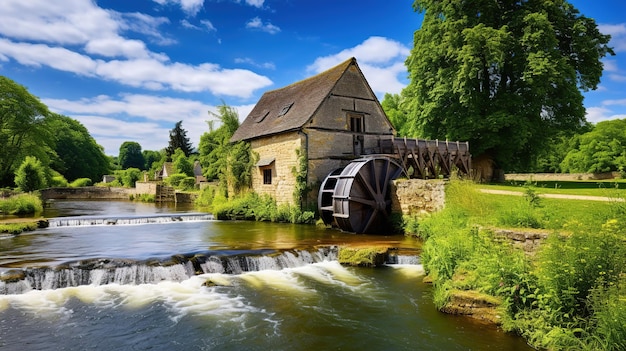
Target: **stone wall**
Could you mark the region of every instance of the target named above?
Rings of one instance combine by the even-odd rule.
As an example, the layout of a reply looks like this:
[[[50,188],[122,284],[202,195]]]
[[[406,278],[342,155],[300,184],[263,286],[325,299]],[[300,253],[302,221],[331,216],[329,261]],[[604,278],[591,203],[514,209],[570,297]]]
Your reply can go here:
[[[42,198],[45,199],[101,199],[106,200],[110,199],[115,200],[128,200],[131,194],[134,195],[135,189],[128,188],[108,187],[98,187],[93,186],[89,187],[78,187],[74,188],[70,187],[58,188],[50,188],[41,190]]]
[[[445,202],[445,180],[402,179],[392,181],[392,212],[397,213],[401,213],[404,215],[418,215],[435,212],[443,209]]]
[[[271,137],[258,139],[251,142],[251,147],[254,152],[258,153],[260,160],[272,160],[269,164],[261,167],[253,167],[252,172],[252,187],[254,191],[260,194],[267,194],[276,199],[277,204],[293,203],[293,194],[295,187],[296,180],[292,171],[293,167],[297,166],[297,160],[296,149],[303,147],[303,137],[294,131],[293,133],[286,133]],[[263,173],[264,169],[270,169],[272,173],[271,184],[264,184]]]

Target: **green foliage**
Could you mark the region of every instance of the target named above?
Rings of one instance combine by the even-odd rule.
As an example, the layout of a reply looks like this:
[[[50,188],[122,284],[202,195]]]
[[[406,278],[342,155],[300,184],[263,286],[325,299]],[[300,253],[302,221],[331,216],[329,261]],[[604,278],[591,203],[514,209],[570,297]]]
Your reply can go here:
[[[155,196],[154,194],[144,194],[132,195],[132,193],[129,197],[131,201],[137,201],[147,203],[153,203],[156,201]]]
[[[53,153],[50,146],[53,142],[50,134],[45,125],[45,119],[49,114],[47,107],[36,97],[30,94],[27,89],[4,76],[0,76],[0,186],[12,186],[14,182],[15,172],[27,155],[37,158],[45,168],[49,162],[49,155]]]
[[[141,179],[143,174],[140,169],[134,168],[129,168],[124,170],[118,170],[114,172],[116,179],[113,183],[114,186],[117,183],[122,186],[131,188],[135,187],[135,183]]]
[[[293,196],[294,202],[295,203],[299,204],[302,209],[303,203],[307,201],[309,191],[311,190],[308,184],[308,159],[307,154],[303,152],[299,147],[295,150],[297,158],[297,166],[292,167],[292,173],[295,177],[295,184]]]
[[[0,198],[0,213],[4,214],[15,215],[27,215],[41,213],[43,210],[43,205],[41,200],[38,195],[30,194],[20,194],[5,198]]]
[[[183,173],[176,173],[167,177],[164,181],[167,185],[174,187],[179,187],[181,182],[186,178],[187,178],[187,175]]]
[[[189,177],[193,177],[194,175],[192,162],[188,159],[183,150],[179,149],[176,149],[172,156],[173,165],[177,173],[182,173]]]
[[[23,233],[23,232],[37,230],[38,226],[37,222],[27,222],[23,223],[0,223],[0,233],[6,233],[16,235]]]
[[[55,154],[52,158],[51,166],[67,179],[72,180],[79,178],[101,179],[103,175],[107,174],[110,169],[108,157],[104,153],[103,148],[97,144],[86,128],[79,122],[69,117],[52,113],[45,119],[45,123],[51,134],[53,139],[53,147]]]
[[[196,205],[206,208],[214,213],[217,219],[246,220],[298,223],[313,223],[315,215],[313,212],[300,210],[299,206],[285,205],[277,206],[275,200],[269,195],[259,195],[253,192],[249,192],[239,196],[228,199],[213,187],[208,187],[203,189],[199,197],[196,201]]]
[[[142,169],[149,170],[153,170],[154,165],[157,164],[157,169],[161,167],[165,159],[165,155],[158,151],[148,150],[143,150],[142,153],[145,163]]]
[[[217,129],[213,129],[213,121],[209,121],[209,132],[203,134],[200,139],[199,150],[200,155],[199,160],[204,172],[204,176],[209,180],[219,179],[220,184],[220,189],[224,194],[228,194],[229,187],[234,191],[234,195],[244,192],[250,186],[251,180],[251,174],[252,167],[256,161],[250,149],[250,145],[245,142],[230,143],[230,139],[239,125],[238,113],[235,109],[224,104],[218,107],[219,114],[209,112],[210,115],[219,119],[221,126]]]
[[[18,169],[15,175],[15,183],[20,191],[27,192],[35,191],[46,187],[47,183],[45,170],[40,161],[36,158],[31,156],[27,156]]]
[[[403,91],[400,106],[406,114],[410,135],[438,139],[469,141],[474,155],[486,155],[506,170],[527,169],[542,152],[549,140],[558,135],[568,135],[580,128],[586,118],[580,90],[596,89],[602,72],[602,58],[614,52],[607,46],[610,37],[599,32],[595,21],[582,15],[567,1],[535,1],[519,2],[502,0],[479,2],[416,0],[413,7],[424,14],[423,24],[414,34],[414,45],[406,64],[409,71],[410,83]]]
[[[138,142],[127,141],[122,143],[119,150],[119,154],[118,161],[120,166],[123,170],[131,168],[136,168],[141,170],[145,165],[145,161],[143,155],[141,146]]]
[[[577,173],[578,172],[589,172],[594,173],[616,171],[626,168],[626,119],[618,120],[601,121],[590,131],[577,137],[570,142],[571,147],[561,164],[561,168],[565,172]]]
[[[91,179],[87,178],[78,178],[69,184],[70,187],[84,187],[93,185],[93,183]]]
[[[182,121],[178,121],[175,126],[169,133],[170,137],[169,143],[166,149],[166,154],[168,158],[172,156],[176,151],[178,149],[182,150],[185,156],[188,157],[193,153],[193,147],[187,135],[187,131],[182,128]]]
[[[411,126],[408,122],[408,116],[406,111],[402,107],[403,105],[402,96],[398,94],[392,94],[386,93],[383,100],[381,104],[385,113],[396,130],[397,136],[402,137],[410,135]]]
[[[443,307],[452,293],[469,290],[491,295],[501,299],[503,328],[521,333],[531,345],[539,349],[620,350],[626,343],[626,325],[622,322],[626,316],[626,229],[624,212],[620,210],[602,211],[603,215],[582,216],[574,211],[567,211],[567,216],[554,223],[552,209],[568,201],[563,199],[560,203],[536,198],[535,188],[527,186],[526,197],[508,197],[507,202],[501,202],[502,196],[475,194],[475,186],[466,182],[452,181],[447,190],[447,205],[445,209],[428,217],[418,219],[416,231],[427,238],[423,246],[422,261],[426,271],[434,280],[434,298],[438,307]],[[533,257],[494,237],[492,230],[476,226],[496,224],[506,211],[500,208],[516,208],[512,204],[536,215],[544,221],[551,220],[545,225],[569,234],[560,236],[557,231],[549,235],[547,241],[542,243],[539,252]],[[602,205],[618,207],[623,203],[616,202]],[[568,223],[557,228],[557,223]],[[606,220],[608,215],[616,218]]]

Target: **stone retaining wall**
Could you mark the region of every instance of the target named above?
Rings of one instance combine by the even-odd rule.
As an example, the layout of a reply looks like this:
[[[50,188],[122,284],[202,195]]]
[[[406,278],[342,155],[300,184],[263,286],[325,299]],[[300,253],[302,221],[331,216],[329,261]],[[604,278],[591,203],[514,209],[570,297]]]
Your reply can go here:
[[[417,215],[435,212],[443,209],[445,202],[445,180],[439,180],[405,179],[400,179],[392,181],[392,212],[401,213],[404,215]]]
[[[107,199],[116,200],[128,200],[130,195],[135,193],[135,189],[114,187],[101,187],[92,186],[88,187],[68,187],[50,188],[41,190],[42,198],[45,199],[98,199],[109,200]]]

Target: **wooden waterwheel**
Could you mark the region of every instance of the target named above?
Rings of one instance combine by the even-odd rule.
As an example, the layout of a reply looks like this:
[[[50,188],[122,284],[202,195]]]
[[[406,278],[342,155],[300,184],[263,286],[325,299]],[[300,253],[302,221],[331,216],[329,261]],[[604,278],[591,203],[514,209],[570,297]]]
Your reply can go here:
[[[389,231],[388,217],[391,211],[391,200],[390,181],[400,176],[404,170],[396,161],[387,157],[369,157],[353,161],[344,168],[333,171],[326,178],[322,184],[318,198],[318,206],[321,217],[326,224],[334,224],[344,231],[359,233],[384,233]]]

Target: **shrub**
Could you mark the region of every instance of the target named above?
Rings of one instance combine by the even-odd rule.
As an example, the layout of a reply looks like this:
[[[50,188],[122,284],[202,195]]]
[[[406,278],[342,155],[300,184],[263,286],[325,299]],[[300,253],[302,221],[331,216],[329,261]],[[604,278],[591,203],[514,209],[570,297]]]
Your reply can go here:
[[[87,178],[78,178],[70,183],[69,186],[72,187],[82,187],[91,186],[92,184],[92,183],[91,179]]]
[[[33,194],[21,194],[12,196],[7,199],[0,199],[0,212],[4,214],[17,215],[37,214],[43,212],[43,207],[41,199],[37,196]]]
[[[35,157],[31,156],[27,156],[22,163],[16,172],[15,177],[15,183],[20,191],[27,192],[35,191],[46,187],[47,185],[45,169],[39,160]]]
[[[184,179],[188,177],[186,174],[182,173],[177,173],[169,176],[165,179],[165,183],[170,186],[177,188],[181,185],[180,184]]]
[[[57,175],[52,177],[49,185],[52,187],[66,187],[68,186],[68,182],[65,178],[65,177],[61,175]]]

